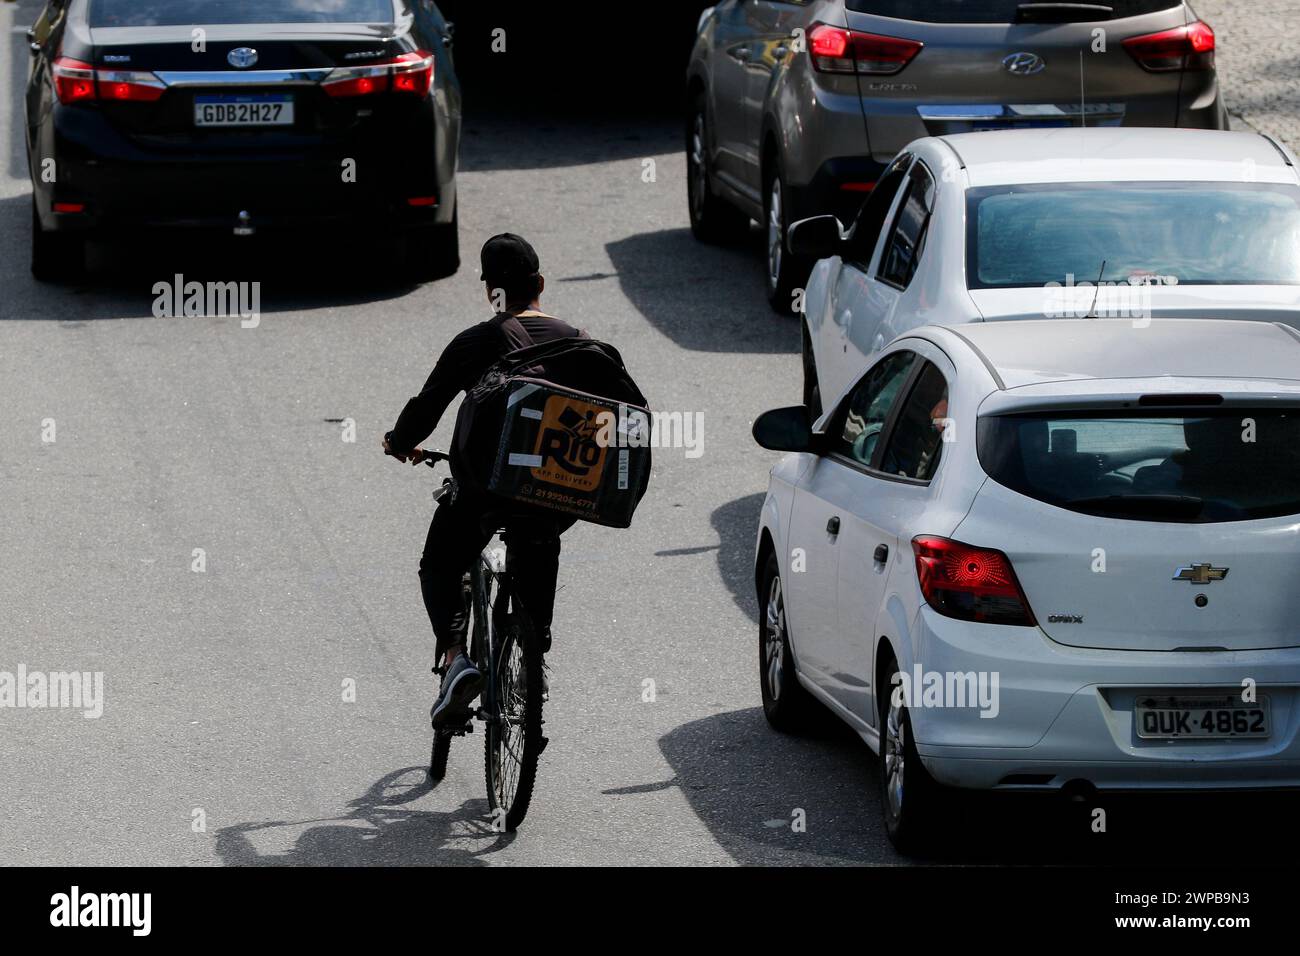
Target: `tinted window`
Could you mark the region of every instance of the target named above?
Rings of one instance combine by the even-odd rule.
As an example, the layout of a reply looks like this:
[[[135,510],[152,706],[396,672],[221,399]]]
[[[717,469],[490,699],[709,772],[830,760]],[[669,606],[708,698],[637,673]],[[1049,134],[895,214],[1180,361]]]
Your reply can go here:
[[[968,282],[972,288],[1027,287],[1073,282],[1095,282],[1105,261],[1104,281],[1192,284],[1300,284],[1300,187],[1261,183],[1106,183],[991,187],[968,191]]]
[[[893,475],[927,481],[933,477],[940,461],[946,430],[949,435],[948,387],[944,375],[932,364],[926,363],[898,417],[881,462],[880,470]]]
[[[297,23],[326,22],[394,22],[393,0],[92,0],[89,15],[90,27],[112,27],[223,24]]]
[[[1199,412],[1185,416],[1124,413],[1035,414],[981,418],[977,437],[979,458],[986,472],[996,481],[1020,493],[1069,510],[1133,520],[1188,522],[1227,522],[1300,513],[1300,409],[1270,409]]]
[[[879,276],[883,280],[904,288],[909,284],[915,272],[923,247],[934,191],[934,182],[925,167],[919,161],[913,168],[910,178],[907,197],[899,209],[881,262]]]
[[[835,443],[833,450],[863,465],[871,465],[877,444],[892,405],[906,379],[915,359],[915,353],[904,351],[889,355],[874,366],[850,395],[840,434]]]
[[[1016,23],[1017,9],[1024,0],[847,0],[848,9],[859,12],[900,19],[939,23]],[[1107,16],[1087,14],[1078,16],[1079,21],[1128,17],[1175,8],[1181,4],[1175,0],[1088,0],[1095,4],[1109,7],[1113,12]]]
[[[844,258],[864,268],[868,265],[884,226],[887,215],[897,192],[904,180],[907,167],[913,157],[906,155],[896,159],[885,172],[862,207],[855,222],[852,236],[848,242]]]

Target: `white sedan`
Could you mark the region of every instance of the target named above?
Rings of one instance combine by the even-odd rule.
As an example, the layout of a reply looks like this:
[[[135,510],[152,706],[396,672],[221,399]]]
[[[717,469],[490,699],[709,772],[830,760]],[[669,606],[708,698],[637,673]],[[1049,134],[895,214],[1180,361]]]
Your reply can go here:
[[[936,798],[951,788],[1037,790],[1300,787],[1300,337],[1300,332],[1275,322],[1158,319],[1141,328],[1126,320],[1063,320],[920,328],[890,343],[812,430],[802,406],[766,412],[753,426],[759,445],[788,453],[773,469],[761,517],[755,572],[761,610],[759,666],[765,715],[778,730],[794,727],[818,701],[847,723],[879,754],[887,832],[902,847],[926,838]]]
[[[804,402],[816,414],[833,402],[887,341],[927,323],[952,326],[986,321],[1096,316],[1117,318],[1202,317],[1300,322],[1300,178],[1293,155],[1263,134],[1179,129],[1088,128],[981,132],[921,139],[908,146],[884,172],[849,230],[828,215],[800,221],[790,228],[790,251],[817,260],[803,299]]]

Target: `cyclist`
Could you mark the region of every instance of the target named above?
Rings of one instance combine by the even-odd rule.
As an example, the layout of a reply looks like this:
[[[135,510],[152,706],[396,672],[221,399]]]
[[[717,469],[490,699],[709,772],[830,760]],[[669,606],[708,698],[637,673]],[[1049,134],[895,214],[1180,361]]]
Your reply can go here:
[[[498,311],[494,318],[465,329],[447,345],[420,393],[408,401],[392,430],[383,437],[384,453],[418,465],[425,457],[418,445],[431,434],[454,397],[474,387],[493,363],[517,348],[567,337],[586,337],[585,333],[540,311],[540,298],[545,286],[536,251],[524,238],[508,233],[490,238],[481,251],[482,276],[488,299]],[[435,636],[437,664],[434,669],[442,678],[439,694],[430,712],[434,727],[465,716],[482,688],[483,676],[467,654],[468,606],[462,580],[492,536],[481,527],[484,516],[502,505],[459,481],[434,511],[419,568],[422,595]],[[539,633],[543,653],[549,649],[561,536],[575,521],[539,512],[513,517],[505,535],[509,564],[526,567],[526,573],[515,575],[516,592]],[[456,450],[461,442],[454,440],[452,468],[457,471]],[[512,515],[520,515],[518,506],[512,506]]]

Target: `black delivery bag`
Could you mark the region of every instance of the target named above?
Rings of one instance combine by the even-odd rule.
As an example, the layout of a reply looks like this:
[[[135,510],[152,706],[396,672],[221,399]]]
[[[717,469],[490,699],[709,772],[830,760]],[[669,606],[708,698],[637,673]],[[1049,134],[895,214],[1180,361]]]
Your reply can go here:
[[[556,339],[512,351],[490,368],[461,404],[456,426],[454,462],[457,480],[497,497],[611,527],[627,527],[647,488],[651,470],[650,417],[646,399],[629,374],[615,347],[586,337]]]

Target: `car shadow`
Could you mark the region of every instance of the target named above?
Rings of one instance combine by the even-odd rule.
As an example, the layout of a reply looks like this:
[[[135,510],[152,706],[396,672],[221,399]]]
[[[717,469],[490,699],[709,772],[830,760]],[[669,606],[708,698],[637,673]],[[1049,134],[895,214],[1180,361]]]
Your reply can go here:
[[[155,317],[156,283],[175,284],[178,275],[186,282],[245,283],[245,304],[255,303],[259,315],[373,303],[409,295],[416,286],[395,277],[382,249],[373,246],[360,255],[309,234],[241,238],[181,233],[154,233],[143,239],[91,243],[87,275],[67,284],[38,283],[31,275],[25,248],[31,225],[31,197],[28,193],[0,200],[0,229],[23,254],[0,258],[0,320],[41,319],[67,321]],[[227,313],[236,319],[240,311],[232,306]]]
[[[1292,793],[1114,795],[1076,803],[1054,794],[961,793],[959,799],[942,804],[943,822],[926,852],[903,856],[890,845],[883,824],[878,759],[854,732],[828,712],[819,713],[801,735],[774,732],[758,707],[718,714],[682,725],[659,739],[659,748],[675,773],[670,780],[619,792],[678,787],[715,840],[740,864],[858,864],[1155,866],[1213,864],[1286,863],[1300,847]]]
[[[418,811],[405,806],[429,794],[431,787],[426,768],[422,766],[397,770],[381,778],[337,817],[303,821],[276,821],[243,823],[221,828],[216,834],[216,849],[223,865],[237,866],[485,866],[485,856],[510,844],[514,835],[494,832],[487,818],[487,800],[468,800],[453,812]]]
[[[755,587],[754,566],[755,549],[762,506],[766,497],[765,493],[756,493],[721,505],[710,514],[710,522],[720,541],[717,556],[719,575],[738,606],[751,619],[757,620],[758,606]]]
[[[760,236],[752,230],[748,240],[735,248],[699,243],[686,227],[638,234],[606,245],[606,251],[616,270],[624,294],[650,323],[682,348],[710,352],[780,354],[797,352],[800,346],[798,323],[772,312],[765,298]]]

